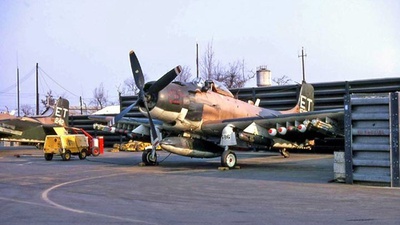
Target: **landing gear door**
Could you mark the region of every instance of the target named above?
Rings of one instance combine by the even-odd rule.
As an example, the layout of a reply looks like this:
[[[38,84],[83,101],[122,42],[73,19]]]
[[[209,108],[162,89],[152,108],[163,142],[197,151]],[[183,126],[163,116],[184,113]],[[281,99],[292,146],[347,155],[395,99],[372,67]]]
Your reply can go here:
[[[220,144],[222,146],[232,146],[237,145],[236,136],[236,134],[234,130],[234,126],[230,124],[228,124],[222,131],[221,139]]]

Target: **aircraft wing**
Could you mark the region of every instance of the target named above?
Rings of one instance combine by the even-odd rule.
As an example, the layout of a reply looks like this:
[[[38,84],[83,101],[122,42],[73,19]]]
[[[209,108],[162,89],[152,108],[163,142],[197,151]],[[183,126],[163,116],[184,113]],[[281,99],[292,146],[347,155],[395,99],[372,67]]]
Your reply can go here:
[[[132,126],[137,126],[141,125],[150,126],[148,118],[140,118],[130,117],[132,118],[127,117],[123,117],[122,119],[118,121],[118,123],[125,124],[134,125]],[[161,125],[162,123],[162,121],[155,119],[153,119],[154,124],[157,125]]]
[[[28,118],[14,118],[4,119],[0,120],[0,132],[2,136],[6,135],[20,135],[24,132],[23,131],[32,127],[40,126],[41,124],[40,122],[34,119]]]
[[[264,117],[239,118],[235,119],[208,121],[202,124],[202,131],[208,134],[221,135],[224,128],[229,125],[238,131],[247,133],[253,135],[257,135],[269,138],[278,138],[293,142],[301,142],[307,139],[312,140],[318,137],[330,137],[343,136],[343,125],[344,109],[333,110],[313,111],[310,112],[289,114],[283,114]],[[282,134],[270,132],[270,129],[278,130],[280,127],[283,132]]]
[[[150,127],[150,123],[148,118],[124,117],[123,117],[114,125],[115,127],[116,128],[108,126],[96,123],[95,122],[94,127],[96,130],[100,130],[102,131],[116,133],[114,132],[124,133],[128,133],[132,132],[133,129],[139,126],[141,126]],[[99,116],[95,117],[91,116],[89,118],[95,121],[103,122],[107,122],[105,118],[101,119]],[[163,124],[161,120],[153,119],[153,123],[157,126],[161,126]]]

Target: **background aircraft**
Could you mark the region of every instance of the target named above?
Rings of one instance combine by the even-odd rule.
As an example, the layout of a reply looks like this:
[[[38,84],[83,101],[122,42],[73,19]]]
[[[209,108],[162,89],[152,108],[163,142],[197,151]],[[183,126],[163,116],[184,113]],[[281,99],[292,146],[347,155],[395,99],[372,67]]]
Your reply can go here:
[[[231,92],[217,81],[208,80],[204,82],[199,79],[191,83],[171,82],[181,73],[181,66],[176,67],[154,82],[144,83],[144,77],[138,59],[132,50],[130,56],[131,67],[136,84],[139,90],[138,101],[128,107],[115,117],[102,117],[103,121],[109,121],[108,126],[94,124],[95,129],[114,132],[120,129],[127,130],[127,135],[134,139],[144,139],[151,140],[153,148],[143,152],[142,160],[147,165],[153,165],[157,163],[157,156],[155,152],[155,146],[160,145],[163,150],[187,157],[204,158],[221,157],[221,165],[231,168],[236,167],[237,159],[232,149],[239,148],[247,149],[261,146],[265,148],[279,147],[283,149],[282,154],[287,157],[288,153],[285,148],[308,148],[314,139],[342,135],[343,126],[337,122],[343,119],[343,109],[314,112],[314,89],[312,85],[303,82],[300,91],[297,105],[288,111],[276,111],[259,107],[258,101],[254,104],[235,99]],[[124,117],[134,106],[138,106],[140,111],[149,118],[140,118]],[[97,120],[101,118],[92,116],[91,119]]]
[[[47,110],[52,110],[51,115],[47,116],[19,117],[14,116],[9,114],[0,114],[0,140],[4,141],[8,141],[30,143],[34,143],[39,144],[44,142],[46,135],[53,134],[57,133],[54,127],[63,127],[68,126],[69,110],[69,101],[60,97],[57,101],[53,108]]]

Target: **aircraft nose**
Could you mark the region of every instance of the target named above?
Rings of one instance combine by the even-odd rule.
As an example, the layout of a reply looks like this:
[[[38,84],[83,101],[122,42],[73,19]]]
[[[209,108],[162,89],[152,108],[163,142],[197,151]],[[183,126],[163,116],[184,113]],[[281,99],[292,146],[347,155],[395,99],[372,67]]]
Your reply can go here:
[[[167,111],[174,112],[180,112],[184,104],[185,95],[185,91],[179,86],[173,83],[172,83],[158,93],[158,98],[157,105],[158,107]]]

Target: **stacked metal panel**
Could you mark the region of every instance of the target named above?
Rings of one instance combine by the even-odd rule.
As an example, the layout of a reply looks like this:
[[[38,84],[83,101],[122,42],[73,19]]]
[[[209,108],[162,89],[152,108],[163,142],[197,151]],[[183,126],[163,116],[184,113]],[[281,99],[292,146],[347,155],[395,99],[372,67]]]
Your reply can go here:
[[[382,94],[359,94],[347,95],[345,101],[345,157],[346,183],[361,182],[368,182],[389,183],[393,186],[399,186],[399,107],[398,92]]]

